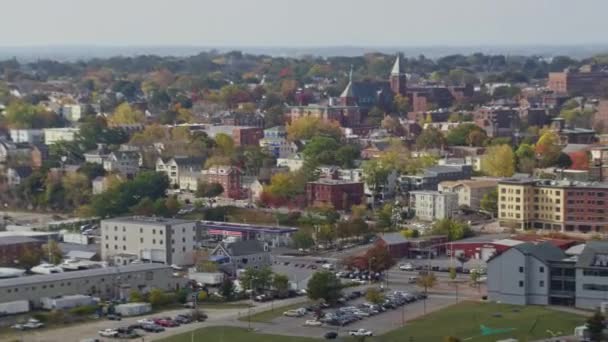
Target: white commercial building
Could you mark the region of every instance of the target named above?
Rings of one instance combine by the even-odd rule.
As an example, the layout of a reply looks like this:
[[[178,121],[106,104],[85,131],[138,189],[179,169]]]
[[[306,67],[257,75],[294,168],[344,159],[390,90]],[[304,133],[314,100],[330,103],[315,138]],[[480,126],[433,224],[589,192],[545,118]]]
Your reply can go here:
[[[101,221],[101,250],[102,260],[111,260],[118,256],[130,255],[141,260],[168,264],[185,265],[191,265],[193,261],[196,239],[196,221],[172,219],[153,217],[133,216],[127,217],[115,218]]]

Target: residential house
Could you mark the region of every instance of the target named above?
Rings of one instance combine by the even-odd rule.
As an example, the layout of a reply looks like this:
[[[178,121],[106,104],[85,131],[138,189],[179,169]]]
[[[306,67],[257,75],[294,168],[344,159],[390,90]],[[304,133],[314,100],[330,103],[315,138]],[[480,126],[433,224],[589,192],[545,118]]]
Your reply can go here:
[[[64,128],[44,128],[44,143],[47,145],[51,145],[61,141],[69,142],[75,140],[79,132],[79,128],[68,127]]]
[[[402,176],[400,178],[401,187],[403,191],[420,190],[438,190],[438,185],[441,181],[471,179],[472,169],[471,165],[436,165],[428,168],[418,175]]]
[[[156,162],[156,171],[167,174],[171,185],[175,186],[179,186],[180,189],[196,189],[196,185],[198,178],[195,178],[196,174],[200,174],[205,158],[182,156],[175,156],[170,158],[158,158]]]
[[[277,158],[277,167],[282,168],[287,168],[292,172],[300,170],[303,167],[304,163],[304,159],[302,155],[298,153],[296,153],[284,158]]]
[[[8,186],[12,188],[16,187],[22,183],[25,179],[31,175],[33,171],[31,167],[27,166],[18,166],[14,167],[9,167],[6,172]]]
[[[14,143],[8,140],[0,139],[0,163],[5,163],[11,161],[19,163],[21,161],[28,161],[30,158],[31,148],[29,144],[25,143]]]
[[[210,253],[210,259],[218,264],[222,270],[229,274],[236,275],[237,270],[250,268],[257,269],[271,266],[272,262],[269,245],[257,240],[242,240],[240,241],[230,242],[226,243],[222,242],[217,245]]]
[[[82,106],[78,104],[66,104],[61,107],[61,116],[66,120],[73,123],[78,122],[82,117]]]
[[[443,192],[450,192],[458,194],[458,205],[467,207],[474,210],[478,210],[481,209],[481,201],[484,195],[497,190],[498,180],[492,179],[470,179],[472,180],[450,181],[446,181],[439,183],[438,191]]]
[[[103,161],[103,168],[108,172],[114,173],[118,173],[125,176],[129,178],[133,177],[137,174],[142,163],[142,158],[139,152],[129,151],[116,151],[110,153]]]
[[[44,131],[41,129],[10,129],[9,132],[11,140],[15,143],[21,143],[36,144],[44,142]]]

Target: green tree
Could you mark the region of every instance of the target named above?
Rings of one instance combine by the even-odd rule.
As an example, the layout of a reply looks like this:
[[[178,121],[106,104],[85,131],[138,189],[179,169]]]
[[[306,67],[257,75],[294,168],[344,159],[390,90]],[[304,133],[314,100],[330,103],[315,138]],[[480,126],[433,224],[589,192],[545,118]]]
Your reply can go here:
[[[498,194],[497,189],[495,189],[483,195],[482,200],[481,198],[480,204],[482,209],[492,213],[492,215],[496,216],[498,212]]]
[[[313,239],[311,234],[308,232],[302,229],[293,234],[292,239],[295,248],[300,249],[308,249],[314,245],[314,239]]]
[[[603,332],[606,327],[604,314],[603,316],[599,310],[594,313],[594,315],[588,318],[586,324],[587,325],[591,340],[595,342],[603,341],[604,336]]]
[[[231,300],[234,296],[235,292],[235,286],[233,282],[230,278],[226,277],[225,277],[220,286],[219,291],[222,296],[227,300]]]
[[[442,148],[446,143],[445,139],[442,133],[436,128],[432,127],[428,127],[423,130],[416,140],[416,146],[421,149]]]
[[[393,205],[387,202],[381,209],[377,211],[376,218],[376,228],[380,231],[386,231],[391,229],[394,225],[393,218]]]
[[[335,154],[339,147],[339,143],[334,139],[330,137],[320,136],[315,136],[306,144],[302,152],[302,153],[307,160],[311,161],[316,164],[333,164],[335,161]]]
[[[368,289],[367,290],[366,295],[365,297],[367,301],[373,304],[380,304],[384,303],[385,297],[383,293],[379,290],[376,288],[370,288]]]
[[[286,296],[289,289],[289,278],[287,275],[281,274],[274,274],[272,281],[272,286],[277,292],[281,297]]]
[[[129,292],[129,302],[139,302],[137,303],[144,302],[145,300],[145,299],[141,292],[138,292],[140,291],[134,289]]]
[[[333,272],[325,271],[321,271],[313,274],[313,275],[308,282],[307,289],[307,293],[309,298],[314,300],[323,299],[326,303],[335,304],[341,295],[341,287],[340,282]]]
[[[390,171],[383,163],[376,159],[372,159],[363,163],[363,180],[371,190],[375,198],[377,194],[387,182]]]
[[[473,235],[473,231],[471,230],[470,226],[464,223],[447,218],[435,222],[432,227],[430,232],[434,235],[446,235],[449,241],[453,241],[462,239]]]
[[[476,125],[469,123],[464,123],[466,124],[461,124],[455,128],[450,130],[447,135],[445,140],[448,145],[453,146],[480,146],[484,143],[487,138],[485,131],[484,131]]]
[[[433,272],[428,272],[427,274],[423,274],[418,276],[416,280],[416,285],[424,289],[425,296],[428,292],[428,289],[434,288],[437,282],[437,278]],[[424,300],[424,313],[426,313],[426,297]]]
[[[488,175],[496,177],[509,177],[513,175],[515,171],[515,156],[512,149],[509,145],[500,145],[496,146],[492,146],[488,147],[483,157],[481,165],[482,170]]]
[[[148,297],[149,302],[153,307],[157,308],[167,304],[168,299],[166,295],[162,290],[157,288],[154,288],[150,290]]]
[[[232,137],[224,133],[218,133],[215,137],[215,143],[219,152],[221,156],[232,156],[234,152],[235,149],[235,145],[233,140]]]
[[[273,275],[272,270],[268,267],[264,267],[259,269],[255,269],[249,266],[243,273],[240,278],[243,289],[248,290],[253,290],[253,292],[257,292],[268,289],[270,287]]]
[[[407,96],[403,96],[399,94],[398,94],[394,97],[393,101],[393,105],[396,111],[402,115],[407,114],[410,110],[411,108],[409,99]]]
[[[347,168],[353,168],[355,165],[355,161],[360,158],[360,148],[356,145],[351,144],[347,144],[339,147],[335,153],[335,160],[340,167]]]
[[[568,167],[569,169],[572,164],[572,160],[568,154],[564,153],[560,153],[558,157],[555,162],[558,167],[561,168],[567,169]]]

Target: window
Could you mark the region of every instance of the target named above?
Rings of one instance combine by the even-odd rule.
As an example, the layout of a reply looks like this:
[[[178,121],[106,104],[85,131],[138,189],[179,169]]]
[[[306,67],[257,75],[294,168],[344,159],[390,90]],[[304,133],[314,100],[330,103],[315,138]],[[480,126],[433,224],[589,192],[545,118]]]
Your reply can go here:
[[[524,287],[524,281],[519,281],[519,287]]]
[[[153,272],[149,271],[151,272],[146,272],[145,279],[148,280],[153,280],[154,276]]]
[[[144,239],[142,238],[140,238],[140,243],[144,243]]]
[[[153,230],[153,234],[156,234],[156,230],[154,228]]]
[[[539,281],[539,287],[544,287],[544,281],[540,280],[542,281]]]
[[[539,266],[539,271],[540,273],[544,273],[544,268],[542,265],[540,268]]]
[[[524,272],[524,268],[525,267],[521,266],[519,268],[519,273],[523,273]]]
[[[156,244],[156,240],[154,239],[152,240],[153,244]]]

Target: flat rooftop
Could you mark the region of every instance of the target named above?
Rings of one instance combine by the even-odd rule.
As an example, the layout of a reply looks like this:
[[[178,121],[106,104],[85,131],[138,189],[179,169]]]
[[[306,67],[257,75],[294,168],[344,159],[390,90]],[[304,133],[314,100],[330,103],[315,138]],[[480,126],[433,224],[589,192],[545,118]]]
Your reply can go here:
[[[196,223],[196,220],[189,220],[169,218],[156,217],[138,216],[126,216],[124,217],[119,217],[103,220],[102,219],[102,223],[112,223],[110,222],[119,223],[135,223],[143,225],[156,225],[154,226],[163,225],[172,225],[192,223]]]
[[[132,264],[123,266],[100,268],[86,270],[67,272],[57,273],[46,275],[40,275],[26,276],[0,280],[0,288],[13,287],[17,287],[29,285],[35,285],[41,283],[56,281],[79,279],[90,277],[107,275],[109,276],[124,273],[140,272],[167,269],[170,269],[169,265],[153,263],[145,263],[141,264]]]
[[[200,221],[199,226],[211,230],[224,230],[228,231],[249,232],[281,233],[288,233],[297,231],[298,229],[293,227],[277,226],[262,225],[238,223],[233,223],[217,221]]]

